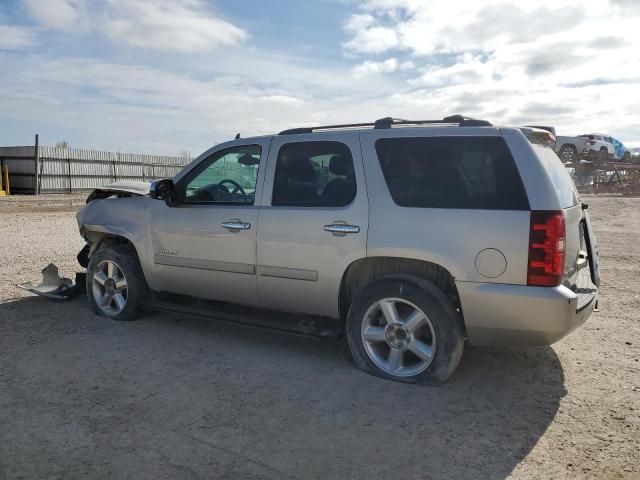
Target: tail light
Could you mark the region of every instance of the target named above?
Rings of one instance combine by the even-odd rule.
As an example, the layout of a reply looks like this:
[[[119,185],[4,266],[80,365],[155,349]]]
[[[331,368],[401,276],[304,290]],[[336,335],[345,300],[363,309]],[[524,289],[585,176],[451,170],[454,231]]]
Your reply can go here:
[[[527,284],[531,286],[556,286],[560,284],[564,273],[566,232],[565,227],[565,220],[562,211],[531,211]]]

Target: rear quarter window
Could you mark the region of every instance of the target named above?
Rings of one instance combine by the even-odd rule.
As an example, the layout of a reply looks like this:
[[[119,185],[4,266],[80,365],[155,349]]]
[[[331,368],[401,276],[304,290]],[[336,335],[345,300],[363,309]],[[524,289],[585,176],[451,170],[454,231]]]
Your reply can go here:
[[[532,145],[535,151],[537,156],[541,161],[548,175],[558,194],[559,200],[562,208],[568,208],[577,205],[579,201],[579,197],[574,183],[570,176],[569,171],[565,168],[560,159],[554,151],[537,145]]]
[[[502,137],[456,137],[419,137],[387,138],[377,140],[375,146],[385,180],[394,201],[397,205],[405,207],[508,210],[529,210],[529,205],[525,190],[513,159]]]

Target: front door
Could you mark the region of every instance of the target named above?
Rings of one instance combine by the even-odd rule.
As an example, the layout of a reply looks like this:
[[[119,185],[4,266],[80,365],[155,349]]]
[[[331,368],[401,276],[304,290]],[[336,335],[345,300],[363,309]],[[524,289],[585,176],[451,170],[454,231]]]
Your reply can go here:
[[[295,140],[286,135],[275,137],[271,146],[265,182],[265,190],[258,221],[258,281],[261,303],[272,308],[337,317],[339,289],[343,273],[351,262],[366,256],[366,241],[368,222],[368,205],[358,132],[337,132],[318,135],[296,135]]]
[[[152,203],[151,220],[151,237],[154,253],[154,287],[159,290],[217,300],[251,305],[257,303],[258,298],[256,276],[256,231],[258,216],[256,197],[260,192],[263,162],[268,150],[268,140],[261,143],[234,146],[213,152],[176,183],[179,200],[178,206],[170,207],[160,201]]]

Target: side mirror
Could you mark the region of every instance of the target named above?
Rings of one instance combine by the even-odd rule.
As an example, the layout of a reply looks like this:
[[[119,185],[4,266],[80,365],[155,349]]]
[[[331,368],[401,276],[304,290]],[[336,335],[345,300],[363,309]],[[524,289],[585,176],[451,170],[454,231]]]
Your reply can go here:
[[[151,183],[149,196],[154,199],[164,200],[169,206],[173,206],[176,201],[176,196],[175,187],[172,179],[159,179],[161,180],[156,180]]]

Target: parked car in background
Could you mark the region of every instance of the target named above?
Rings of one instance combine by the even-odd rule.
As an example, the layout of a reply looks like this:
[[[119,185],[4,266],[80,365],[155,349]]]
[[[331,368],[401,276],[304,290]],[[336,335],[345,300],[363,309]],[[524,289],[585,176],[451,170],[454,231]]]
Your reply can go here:
[[[612,137],[601,134],[586,134],[578,136],[586,138],[585,146],[583,151],[583,155],[586,159],[604,161],[615,159],[615,148]]]
[[[412,121],[383,118],[374,123],[295,128],[273,135],[232,140],[207,150],[173,179],[164,179],[142,189],[117,183],[95,192],[77,216],[80,232],[89,245],[78,259],[87,270],[86,284],[90,305],[96,313],[117,320],[134,320],[152,296],[166,293],[217,301],[209,315],[254,316],[278,329],[287,313],[299,315],[302,326],[328,319],[336,322],[346,337],[355,364],[363,370],[388,379],[434,385],[447,380],[460,362],[466,341],[479,345],[548,345],[568,334],[587,320],[596,305],[599,281],[597,246],[586,205],[582,204],[570,177],[551,147],[527,138],[519,128],[499,128],[486,121],[454,116],[438,121]],[[203,309],[201,300],[194,300],[188,307]],[[181,313],[180,303],[170,311]]]
[[[563,162],[572,162],[581,158],[585,151],[588,138],[584,136],[556,136],[556,145],[555,150]]]
[[[614,138],[612,138],[613,143],[615,148],[615,160],[627,163],[630,163],[632,158],[632,153],[633,153],[630,149],[626,148],[622,142]]]

